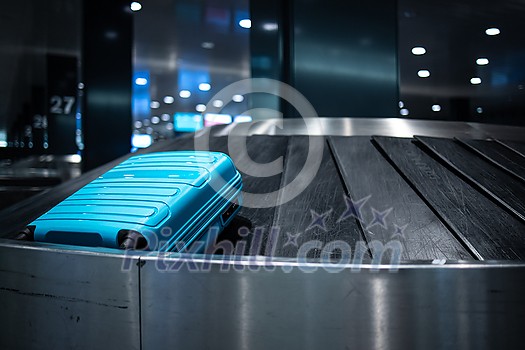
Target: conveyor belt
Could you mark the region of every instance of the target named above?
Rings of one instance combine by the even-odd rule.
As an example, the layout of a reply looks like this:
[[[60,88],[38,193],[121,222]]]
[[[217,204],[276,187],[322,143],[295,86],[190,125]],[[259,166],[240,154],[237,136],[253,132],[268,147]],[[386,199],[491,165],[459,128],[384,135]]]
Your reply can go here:
[[[525,259],[525,225],[517,219],[460,178],[426,153],[409,139],[380,137],[374,137],[374,139],[421,196],[449,227],[463,244],[479,259]]]
[[[468,151],[452,140],[435,138],[419,137],[416,138],[432,152],[455,170],[456,174],[471,183],[487,196],[493,199],[510,212],[514,214],[525,223],[525,186],[518,180],[512,177],[508,174],[480,157],[474,156]]]
[[[472,258],[468,251],[464,248],[432,211],[378,151],[371,141],[369,137],[331,137],[331,143],[345,183],[353,200],[357,203],[364,200],[363,207],[360,211],[363,216],[362,222],[367,241],[379,240],[385,244],[393,239],[399,239],[403,245],[402,260],[427,260],[436,259],[467,260]],[[378,219],[382,213],[386,214],[384,227]]]
[[[462,139],[457,140],[488,161],[512,175],[516,177],[523,182],[525,182],[525,158],[516,152],[495,141]]]
[[[237,218],[224,232],[219,239],[232,241],[234,245],[245,240],[235,253],[247,255],[270,255],[280,257],[296,257],[304,242],[320,241],[320,248],[330,242],[343,242],[354,251],[361,243],[400,241],[402,245],[401,258],[407,261],[439,259],[459,260],[478,259],[523,259],[525,255],[525,224],[519,220],[525,213],[525,188],[521,180],[505,171],[504,166],[518,171],[522,157],[499,144],[462,140],[463,144],[456,140],[441,138],[419,138],[419,144],[412,139],[377,137],[373,141],[369,136],[357,137],[332,137],[329,143],[321,142],[324,146],[321,165],[314,179],[299,196],[279,206],[263,196],[264,208],[243,207]],[[307,136],[279,136],[258,135],[246,137],[236,136],[210,138],[210,149],[227,153],[235,160],[243,176],[244,190],[250,193],[267,193],[275,191],[293,181],[305,163],[309,141]],[[0,212],[0,224],[4,229],[2,237],[11,237],[28,223],[93,179],[128,157],[128,155],[26,201]],[[142,152],[195,149],[194,137],[183,137],[156,144]],[[258,178],[253,163],[268,163],[280,157],[285,161],[282,173]],[[320,258],[320,249],[312,246],[306,253],[309,258]],[[240,147],[228,147],[240,142],[246,142],[246,155],[236,151]],[[488,146],[498,149],[497,154],[486,151]],[[331,254],[336,257],[345,252],[336,249]],[[374,259],[373,251],[365,255]],[[289,196],[286,189],[280,196]],[[475,152],[467,147],[478,147]]]
[[[496,141],[512,150],[522,156],[525,157],[525,143],[518,142],[505,140],[496,140]]]
[[[247,254],[274,255],[274,259],[246,256],[191,256],[174,253],[166,256],[148,252],[66,246],[0,239],[0,265],[1,349],[56,348],[92,349],[102,347],[135,349],[186,348],[249,349],[285,348],[290,349],[322,348],[399,349],[414,347],[427,349],[470,348],[521,348],[525,305],[525,225],[504,206],[450,165],[450,161],[411,137],[418,134],[445,138],[438,142],[461,147],[468,162],[483,162],[488,169],[498,169],[514,181],[521,181],[502,167],[514,168],[522,156],[509,148],[492,153],[485,148],[494,145],[487,141],[470,143],[469,139],[525,140],[524,129],[471,123],[414,121],[406,119],[323,118],[317,135],[329,135],[319,171],[301,195],[280,206],[265,208],[245,208],[220,237],[247,249],[253,236],[264,242],[259,250]],[[246,191],[264,193],[291,183],[305,162],[307,137],[291,136],[305,134],[302,120],[283,120],[283,130],[268,121],[252,123],[243,136],[258,132],[266,135],[247,137],[247,154],[256,162],[266,163],[284,156],[283,173],[265,177],[249,175],[256,166],[244,163],[242,154],[228,151],[228,138],[215,136],[231,132],[236,126],[214,127],[209,148],[231,154],[241,171]],[[354,249],[353,242],[402,242],[402,263],[374,265],[375,254],[361,266],[342,258],[342,265],[310,259],[307,263],[290,257],[297,253],[296,243],[341,241]],[[126,159],[128,155],[0,212],[0,237],[9,236],[96,177]],[[155,144],[139,153],[194,149],[192,135]],[[324,221],[312,221],[311,208],[318,214],[331,213]],[[269,239],[272,226],[279,228],[280,235]],[[239,235],[239,227],[251,227],[252,233]],[[319,256],[319,250],[309,249],[308,258]],[[492,180],[505,187],[505,180],[498,178]],[[371,133],[394,137],[371,138]],[[474,150],[454,137],[478,147]],[[332,249],[332,257],[338,258],[340,252]],[[509,146],[520,148],[520,144],[508,142]],[[346,207],[353,203],[361,210]],[[261,236],[252,234],[259,227]]]
[[[346,254],[350,251],[353,252],[357,242],[363,239],[355,218],[344,214],[347,209],[346,201],[344,197],[345,193],[335,163],[327,146],[323,141],[323,156],[321,164],[315,177],[302,193],[290,201],[279,206],[272,226],[280,231],[280,236],[276,247],[275,256],[297,257],[299,247],[306,242],[316,240],[322,242],[321,246],[325,246],[328,242],[343,241],[351,248],[339,254]],[[308,149],[308,136],[292,136],[289,142],[287,155],[285,160],[283,184],[289,184],[297,175],[304,165]],[[309,253],[309,257],[319,258],[320,249],[313,248]],[[289,192],[285,190],[281,196],[288,196]],[[296,241],[291,237],[298,235]]]

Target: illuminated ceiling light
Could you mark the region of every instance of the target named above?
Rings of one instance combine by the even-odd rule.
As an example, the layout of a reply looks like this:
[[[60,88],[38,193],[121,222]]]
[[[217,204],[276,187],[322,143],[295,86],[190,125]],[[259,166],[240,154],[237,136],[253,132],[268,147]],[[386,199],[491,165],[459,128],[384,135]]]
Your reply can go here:
[[[274,31],[278,29],[278,24],[276,23],[267,23],[263,24],[263,29],[267,31]]]
[[[228,124],[232,122],[232,116],[227,114],[217,114],[207,113],[209,114],[205,114],[204,118],[207,122],[215,124]]]
[[[405,109],[401,109],[400,112],[400,113],[402,116],[406,116],[409,115],[409,110],[404,108]]]
[[[200,83],[198,87],[200,91],[209,91],[211,89],[211,85],[208,83]]]
[[[200,112],[204,112],[206,109],[206,105],[202,104],[197,104],[195,108],[196,110],[196,111]]]
[[[243,101],[244,100],[244,96],[239,94],[235,94],[237,95],[233,95],[232,98],[233,101],[239,103]]]
[[[162,121],[165,121],[166,122],[170,120],[170,115],[166,113],[162,114],[161,117]]]
[[[160,107],[160,103],[157,101],[151,101],[150,106],[152,109],[156,109]]]
[[[237,124],[238,123],[252,122],[252,117],[247,115],[239,115],[234,118],[234,120]]]
[[[174,97],[172,96],[167,95],[169,96],[165,96],[163,100],[165,102],[163,103],[170,104],[174,103]]]
[[[403,108],[404,106],[404,105],[403,101],[399,101],[398,104],[399,108]]]
[[[251,20],[249,19],[243,19],[239,21],[239,26],[241,26],[243,28],[247,29],[251,28]]]
[[[166,129],[170,131],[174,129],[174,127],[173,123],[167,123],[166,125]]]
[[[477,113],[479,114],[483,113],[483,108],[481,107],[477,107],[476,110]]]
[[[157,116],[153,116],[151,119],[151,123],[154,124],[158,124],[160,122],[160,118]]]
[[[188,90],[182,90],[179,92],[179,96],[182,98],[189,98],[191,96],[191,92]]]
[[[80,89],[80,90],[84,89],[85,86],[84,83],[80,82],[79,84],[78,82],[78,89]]]
[[[430,76],[430,71],[428,70],[419,70],[418,72],[418,76],[422,78],[426,78]]]
[[[152,137],[149,135],[139,134],[137,134],[132,136],[132,146],[135,147],[140,148],[144,148],[149,147],[152,143]]]
[[[77,154],[74,154],[70,156],[69,161],[72,163],[79,163],[83,160],[82,159],[81,155]]]
[[[480,83],[482,82],[481,78],[477,77],[474,77],[470,79],[470,83],[474,85],[482,84]]]
[[[435,104],[433,105],[432,106],[432,111],[437,112],[441,111],[441,106],[439,104]]]
[[[140,86],[144,86],[148,84],[148,80],[146,78],[142,78],[140,77],[135,79],[135,84]]]
[[[134,126],[134,127],[138,129],[142,127],[142,125],[143,125],[141,121],[135,121]]]
[[[489,64],[489,60],[486,58],[479,58],[476,60],[476,64],[479,65],[485,65]]]
[[[490,36],[494,36],[500,34],[500,30],[497,28],[490,28],[486,29],[485,33]]]
[[[142,5],[138,2],[132,2],[130,5],[130,9],[135,12],[138,11],[140,11],[142,9]]]
[[[224,104],[222,100],[214,100],[212,103],[213,106],[217,108],[221,108]]]
[[[423,47],[415,47],[413,48],[412,48],[411,52],[413,53],[411,54],[418,55],[424,55],[426,53],[426,49]]]
[[[216,45],[212,42],[202,42],[201,45],[202,48],[207,49],[213,49],[215,46]]]

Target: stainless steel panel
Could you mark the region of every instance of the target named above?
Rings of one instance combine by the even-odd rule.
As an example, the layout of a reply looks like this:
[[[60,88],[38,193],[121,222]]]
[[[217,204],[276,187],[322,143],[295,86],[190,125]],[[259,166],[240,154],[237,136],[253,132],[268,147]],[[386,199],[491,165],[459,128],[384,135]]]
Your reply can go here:
[[[473,348],[478,349],[521,347],[521,335],[525,322],[525,265],[454,264],[450,265],[405,265],[393,272],[385,268],[375,272],[368,266],[355,273],[349,265],[337,273],[330,273],[319,265],[280,264],[272,271],[263,268],[252,272],[245,266],[242,271],[235,271],[230,264],[228,271],[222,271],[220,262],[212,263],[208,272],[191,272],[188,265],[182,265],[178,271],[166,272],[165,267],[181,261],[167,258],[160,264],[151,257],[146,259],[141,274],[143,349],[177,348],[186,349],[398,349],[414,348],[423,349]],[[317,271],[308,273],[302,270],[316,267]]]
[[[249,125],[233,124],[213,134],[217,136],[225,136],[230,134],[253,135],[259,134],[272,135],[305,135],[309,134],[314,135],[341,136],[367,136],[376,135],[398,137],[410,137],[417,135],[439,137],[451,137],[486,138],[490,135],[484,131],[483,124],[475,127],[465,122],[428,121],[397,118],[307,118],[283,119],[276,119],[254,122]],[[525,128],[510,128],[514,134],[519,130],[525,131]]]
[[[394,118],[329,118],[307,119],[296,118],[294,119],[270,119],[262,121],[253,122],[248,125],[238,124],[231,124],[224,128],[211,133],[215,136],[240,135],[307,135],[310,131],[307,127],[307,123],[311,126],[315,126],[317,131],[310,134],[315,135],[338,136],[374,136],[411,137],[415,135],[434,137],[444,137],[448,138],[459,137],[478,139],[494,138],[518,141],[525,141],[525,127],[520,127],[488,124],[445,121],[436,121]]]
[[[117,255],[106,252],[96,253],[85,251],[76,251],[66,248],[48,248],[51,246],[23,245],[12,241],[0,240],[0,308],[2,315],[0,322],[1,333],[0,349],[117,349],[140,349],[139,306],[139,277],[136,256],[128,260],[130,271],[122,271],[124,255]]]
[[[492,138],[508,140],[513,141],[525,141],[525,127],[510,126],[506,125],[486,124],[470,122],[471,123],[467,123],[474,128],[481,130],[486,133]]]

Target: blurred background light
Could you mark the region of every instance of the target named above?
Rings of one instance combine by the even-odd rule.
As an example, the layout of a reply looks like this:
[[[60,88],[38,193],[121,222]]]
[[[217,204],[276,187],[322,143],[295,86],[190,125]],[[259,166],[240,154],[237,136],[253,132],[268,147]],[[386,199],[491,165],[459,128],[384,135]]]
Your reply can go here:
[[[142,9],[142,5],[138,2],[132,2],[130,5],[130,9],[135,12],[138,11],[140,11]]]
[[[476,64],[479,65],[487,65],[489,62],[490,61],[486,58],[479,58],[476,60]]]
[[[200,91],[209,91],[211,89],[211,85],[208,83],[200,83],[198,87]]]
[[[422,78],[426,78],[430,76],[430,71],[428,70],[419,70],[418,72],[418,76]]]
[[[243,19],[239,21],[239,25],[240,27],[248,29],[251,28],[251,20],[249,19]]]
[[[482,84],[480,83],[482,82],[481,78],[477,77],[474,77],[470,79],[470,83],[474,85]]]
[[[149,147],[152,143],[152,138],[150,135],[142,134],[134,134],[132,137],[132,146],[138,148],[145,148]]]
[[[179,96],[182,98],[189,98],[191,96],[191,92],[188,90],[182,90],[179,92]]]
[[[412,48],[411,52],[413,53],[411,54],[418,55],[424,55],[426,53],[426,49],[423,47],[415,47],[413,48]]]
[[[239,94],[235,94],[237,95],[233,95],[232,100],[235,102],[239,103],[243,101],[244,100],[244,96]]]
[[[489,28],[487,29],[486,29],[485,33],[490,36],[500,35],[498,34],[500,34],[500,30],[497,28]]]

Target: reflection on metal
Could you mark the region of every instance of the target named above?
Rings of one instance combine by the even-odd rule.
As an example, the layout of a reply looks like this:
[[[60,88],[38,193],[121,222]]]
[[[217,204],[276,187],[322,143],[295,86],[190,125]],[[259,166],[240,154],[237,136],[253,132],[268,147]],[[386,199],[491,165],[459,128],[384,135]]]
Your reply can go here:
[[[138,257],[128,257],[128,262],[133,268],[129,271],[121,271],[124,255],[108,250],[97,253],[86,251],[72,251],[65,247],[39,245],[25,246],[12,241],[0,240],[0,307],[2,311],[0,326],[3,334],[0,338],[0,349],[80,349],[113,348],[139,349],[139,290]]]
[[[34,347],[54,349],[63,347],[87,349],[103,347],[136,349],[181,348],[249,349],[285,348],[289,349],[322,348],[405,348],[409,344],[417,344],[417,348],[449,348],[459,344],[485,348],[492,344],[519,345],[525,307],[525,263],[471,263],[453,262],[402,264],[392,270],[392,266],[347,265],[336,273],[330,273],[330,264],[299,263],[289,259],[276,259],[272,262],[252,257],[238,257],[234,260],[219,256],[210,258],[173,254],[162,256],[135,254],[128,261],[119,251],[107,250],[98,252],[80,251],[58,246],[24,245],[3,240],[0,244],[0,305],[3,311],[1,326],[6,336],[0,337],[0,347],[8,349],[22,349]]]
[[[503,343],[517,346],[521,340],[518,333],[512,333],[524,325],[521,315],[525,307],[525,264],[491,265],[484,264],[420,265],[403,265],[396,273],[384,268],[374,273],[368,265],[359,272],[352,272],[350,266],[338,273],[330,273],[317,264],[318,270],[305,273],[303,264],[289,264],[282,262],[273,267],[255,269],[241,264],[224,265],[217,260],[210,264],[208,272],[191,272],[187,270],[191,265],[181,265],[178,258],[166,258],[162,261],[169,266],[178,266],[180,270],[170,273],[159,271],[156,257],[147,257],[141,272],[141,278],[143,349],[179,347],[186,348],[251,349],[283,348],[292,349],[319,348],[400,349],[412,344],[425,349],[452,347],[459,342],[485,348],[487,339],[496,344]],[[206,328],[206,337],[201,333]]]
[[[321,127],[313,135],[348,136],[365,136],[376,135],[398,137],[411,137],[415,135],[437,137],[461,137],[481,139],[492,138],[521,141],[525,141],[525,128],[521,127],[462,122],[436,121],[394,118],[320,118]],[[288,119],[275,119],[253,122],[249,128],[245,126],[237,129],[235,124],[211,134],[215,136],[224,136],[232,134],[253,135],[306,135],[308,131],[307,124],[309,119]]]

